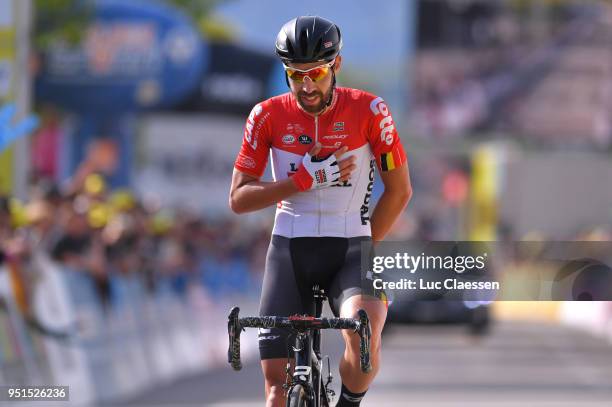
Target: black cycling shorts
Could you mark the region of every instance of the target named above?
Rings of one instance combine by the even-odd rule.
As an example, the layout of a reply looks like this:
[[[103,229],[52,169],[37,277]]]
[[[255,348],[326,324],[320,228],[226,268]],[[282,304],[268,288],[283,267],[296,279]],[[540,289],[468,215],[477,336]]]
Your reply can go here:
[[[342,303],[351,296],[364,293],[362,288],[360,267],[361,261],[361,241],[372,239],[368,236],[348,238],[334,237],[309,237],[287,238],[273,234],[268,250],[259,312],[261,316],[271,315],[276,316],[288,316],[296,314],[314,314],[314,301],[312,287],[316,284],[326,292],[333,314],[337,317]],[[294,342],[293,336],[289,329],[259,329],[258,339],[261,359],[286,358]]]

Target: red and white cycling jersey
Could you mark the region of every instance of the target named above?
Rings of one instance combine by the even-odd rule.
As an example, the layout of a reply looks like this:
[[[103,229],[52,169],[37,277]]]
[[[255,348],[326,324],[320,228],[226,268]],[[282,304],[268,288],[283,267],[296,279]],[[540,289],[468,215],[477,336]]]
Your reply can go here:
[[[273,234],[289,237],[321,236],[342,237],[369,236],[371,232],[369,217],[369,205],[374,179],[375,161],[380,171],[389,171],[401,166],[407,159],[389,110],[382,98],[357,89],[339,87],[335,91],[331,106],[320,116],[312,116],[302,110],[291,93],[276,96],[256,105],[251,112],[246,123],[242,145],[235,163],[235,169],[258,178],[263,175],[269,155],[271,155],[273,176],[276,181],[288,178],[297,171],[303,157],[318,140],[323,146],[318,158],[325,158],[343,146],[348,146],[349,150],[341,159],[354,155],[356,168],[352,173],[349,181],[327,188],[296,193],[278,204]]]

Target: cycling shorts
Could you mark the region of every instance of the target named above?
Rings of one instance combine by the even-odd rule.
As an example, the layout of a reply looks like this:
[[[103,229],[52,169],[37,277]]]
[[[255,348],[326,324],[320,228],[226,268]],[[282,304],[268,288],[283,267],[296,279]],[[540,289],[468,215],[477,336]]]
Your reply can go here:
[[[361,242],[372,240],[369,236],[347,238],[339,237],[308,237],[288,238],[273,234],[268,250],[259,312],[260,316],[288,316],[296,314],[314,314],[314,301],[312,288],[315,284],[324,289],[333,313],[337,318],[342,303],[352,295],[365,294],[380,298],[383,298],[372,289],[370,293],[363,290],[361,278]],[[258,337],[261,359],[286,358],[294,342],[294,336],[289,329],[272,328],[259,330]]]

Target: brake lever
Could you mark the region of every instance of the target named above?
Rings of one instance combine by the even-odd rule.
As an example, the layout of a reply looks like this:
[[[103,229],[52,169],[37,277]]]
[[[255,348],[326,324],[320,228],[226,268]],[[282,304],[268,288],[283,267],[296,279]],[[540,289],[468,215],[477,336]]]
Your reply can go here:
[[[228,334],[229,338],[228,357],[228,363],[230,363],[233,369],[237,371],[241,370],[242,366],[240,355],[240,337],[242,329],[240,325],[239,318],[239,307],[233,307],[230,312],[228,319]]]
[[[370,326],[369,319],[365,310],[361,309],[358,312],[360,327],[359,325],[360,347],[360,365],[362,372],[369,373],[372,369],[370,358],[370,347],[371,331]]]

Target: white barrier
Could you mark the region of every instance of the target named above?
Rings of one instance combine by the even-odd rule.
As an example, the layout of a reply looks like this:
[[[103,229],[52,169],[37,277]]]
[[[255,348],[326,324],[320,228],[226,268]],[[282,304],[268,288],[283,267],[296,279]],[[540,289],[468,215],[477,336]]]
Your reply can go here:
[[[222,302],[210,300],[203,286],[193,285],[184,299],[169,290],[162,290],[154,295],[146,293],[140,280],[120,277],[111,280],[118,295],[108,308],[104,308],[97,294],[93,280],[86,274],[64,268],[43,256],[36,259],[39,278],[34,291],[33,313],[40,324],[50,331],[74,333],[64,341],[56,335],[41,335],[44,353],[51,377],[35,378],[33,373],[25,373],[27,384],[53,384],[70,386],[70,405],[89,405],[101,401],[125,399],[158,385],[170,382],[180,377],[227,364],[227,316],[231,305],[240,305],[244,314],[256,314],[257,304],[253,299],[238,298],[226,299]],[[244,335],[243,358],[255,358],[257,342],[254,329]],[[12,318],[21,318],[18,312],[11,311]],[[45,369],[33,369],[41,373]],[[11,285],[5,282],[5,289]]]
[[[34,313],[40,324],[57,331],[69,331],[77,325],[77,315],[68,290],[62,277],[63,270],[40,253],[35,255],[35,262],[37,267],[39,280],[35,287],[33,298]],[[84,348],[75,347],[51,337],[42,337],[51,370],[53,384],[70,386],[70,397],[72,402],[76,404],[88,404],[94,400],[94,391],[92,379]]]

